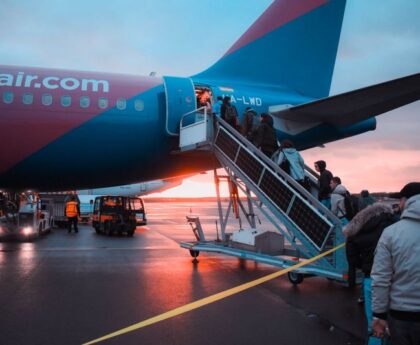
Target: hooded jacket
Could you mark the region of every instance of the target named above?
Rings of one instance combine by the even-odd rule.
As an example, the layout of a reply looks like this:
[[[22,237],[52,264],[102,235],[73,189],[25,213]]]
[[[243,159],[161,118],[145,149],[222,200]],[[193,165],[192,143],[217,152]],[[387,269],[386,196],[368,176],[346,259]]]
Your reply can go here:
[[[294,148],[287,148],[278,150],[279,154],[275,162],[279,165],[283,162],[284,158],[288,160],[290,164],[290,175],[294,180],[300,181],[304,179],[305,175],[305,164],[303,159],[299,152]]]
[[[378,203],[367,207],[356,215],[346,227],[343,231],[343,233],[347,239],[346,248],[347,259],[350,267],[361,268],[366,278],[370,276],[373,263],[375,249],[382,233],[385,228],[394,223],[394,215],[391,207],[385,204]]]
[[[267,116],[266,120],[262,120],[257,130],[254,145],[259,148],[260,148],[264,151],[271,152],[273,153],[278,147],[276,134],[275,130],[273,126],[273,120],[271,116]]]
[[[325,161],[321,160],[316,162],[315,162],[318,166],[320,170],[319,182],[319,186],[318,199],[321,200],[330,198],[331,190],[330,186],[330,182],[333,176],[331,172],[326,169],[326,165]]]
[[[374,315],[385,320],[387,311],[390,310],[391,315],[396,318],[408,320],[413,319],[420,320],[420,194],[410,197],[406,202],[405,207],[401,216],[401,220],[385,229],[378,243],[376,251],[371,275],[372,279],[372,308]]]
[[[248,109],[244,114],[242,129],[242,133],[246,138],[252,142],[253,141],[259,126],[259,121],[257,112],[253,109]]]
[[[331,196],[331,209],[332,213],[336,215],[338,218],[342,218],[346,216],[346,211],[344,203],[344,196],[347,192],[347,189],[341,184],[340,184],[336,186],[336,188],[332,191]]]

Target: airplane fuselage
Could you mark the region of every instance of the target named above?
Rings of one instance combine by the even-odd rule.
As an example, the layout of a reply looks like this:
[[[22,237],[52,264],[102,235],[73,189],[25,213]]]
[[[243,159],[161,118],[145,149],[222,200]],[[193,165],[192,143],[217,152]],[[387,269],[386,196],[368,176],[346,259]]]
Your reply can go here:
[[[269,111],[270,106],[279,105],[289,106],[308,102],[312,100],[282,86],[258,85],[247,82],[164,77],[148,77],[7,66],[0,66],[0,188],[14,189],[63,190],[119,185],[199,172],[211,169],[218,164],[209,154],[191,157],[170,154],[178,149],[179,121],[184,113],[197,109],[195,89],[204,87],[209,89],[213,97],[229,95],[241,118],[246,107],[251,106],[259,113]],[[299,149],[305,149],[374,129],[376,120],[371,119],[349,127],[340,128],[318,123],[302,125],[275,119],[275,126],[279,140],[290,137]]]

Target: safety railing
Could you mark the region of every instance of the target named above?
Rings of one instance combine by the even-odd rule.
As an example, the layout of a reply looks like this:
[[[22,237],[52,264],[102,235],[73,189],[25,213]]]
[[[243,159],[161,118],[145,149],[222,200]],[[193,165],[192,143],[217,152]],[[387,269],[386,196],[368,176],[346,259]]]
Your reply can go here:
[[[216,155],[223,165],[233,171],[269,209],[304,246],[310,255],[314,255],[324,250],[325,245],[332,239],[331,233],[341,231],[341,224],[339,219],[326,208],[311,194],[267,157],[250,142],[225,122],[221,119],[217,119],[216,133],[213,145]]]
[[[198,146],[206,144],[211,142],[212,138],[213,128],[211,124],[211,117],[208,115],[206,107],[203,107],[196,110],[187,113],[182,116],[180,124],[180,140],[179,144],[181,151],[189,150]]]

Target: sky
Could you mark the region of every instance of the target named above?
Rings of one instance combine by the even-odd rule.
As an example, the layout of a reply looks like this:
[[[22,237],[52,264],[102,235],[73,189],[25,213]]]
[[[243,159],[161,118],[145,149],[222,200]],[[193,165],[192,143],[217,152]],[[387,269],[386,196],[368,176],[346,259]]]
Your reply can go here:
[[[201,71],[217,61],[270,4],[269,0],[203,0],[199,2],[191,0],[71,0],[0,0],[0,64],[110,72],[146,75],[153,71],[160,75],[189,76]],[[420,2],[416,0],[348,0],[330,94],[336,94],[420,72]],[[301,152],[308,166],[318,159],[325,159],[330,170],[341,178],[351,192],[357,192],[366,188],[372,191],[397,191],[408,181],[420,181],[420,101],[377,117],[377,130],[354,137]],[[212,173],[186,179],[180,187],[164,192],[163,196],[201,196],[214,195]]]

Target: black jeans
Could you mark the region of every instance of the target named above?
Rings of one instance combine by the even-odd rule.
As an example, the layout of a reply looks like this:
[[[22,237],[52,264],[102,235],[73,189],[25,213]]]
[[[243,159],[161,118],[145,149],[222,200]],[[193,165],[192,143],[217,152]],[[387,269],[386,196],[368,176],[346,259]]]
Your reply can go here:
[[[404,321],[396,319],[389,315],[388,318],[389,326],[391,337],[391,345],[420,345],[420,322],[408,321]]]
[[[72,232],[71,231],[72,224],[73,224],[75,232],[78,232],[78,218],[77,216],[75,217],[68,217],[68,232]]]

